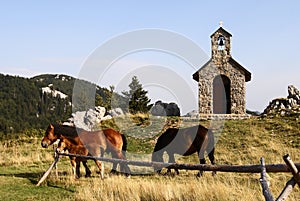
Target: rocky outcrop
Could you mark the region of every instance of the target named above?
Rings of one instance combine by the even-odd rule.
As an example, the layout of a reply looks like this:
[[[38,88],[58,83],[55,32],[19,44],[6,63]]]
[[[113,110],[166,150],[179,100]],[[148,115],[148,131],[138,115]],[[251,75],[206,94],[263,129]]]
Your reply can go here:
[[[299,91],[295,86],[291,85],[289,86],[288,87],[288,95],[287,100],[288,98],[289,103],[292,107],[295,106],[300,105],[300,95]]]
[[[62,99],[67,99],[68,95],[65,94],[59,91],[54,89],[53,86],[53,84],[50,84],[46,87],[42,87],[42,94],[47,93],[47,94],[51,94],[53,98],[54,97],[60,97]]]
[[[288,94],[287,98],[279,98],[272,100],[262,114],[264,116],[289,116],[295,114],[300,114],[300,95],[299,91],[295,86],[291,85],[289,86],[288,87]]]
[[[184,117],[188,117],[194,119],[200,118],[199,117],[199,112],[196,110],[192,110],[192,111],[187,113]]]
[[[108,113],[109,114],[113,117],[118,116],[123,116],[124,114],[123,110],[120,108],[116,108],[109,110]]]
[[[103,120],[109,119],[113,118],[109,115],[106,115],[106,109],[103,107],[98,106],[93,109],[90,109],[86,111],[78,111],[74,113],[72,113],[72,117],[67,120],[69,121],[62,123],[65,125],[69,125],[84,129],[89,131],[91,130],[98,124]]]
[[[150,113],[154,116],[180,116],[180,110],[177,104],[175,103],[164,103],[161,101],[157,101],[154,105],[150,110]]]

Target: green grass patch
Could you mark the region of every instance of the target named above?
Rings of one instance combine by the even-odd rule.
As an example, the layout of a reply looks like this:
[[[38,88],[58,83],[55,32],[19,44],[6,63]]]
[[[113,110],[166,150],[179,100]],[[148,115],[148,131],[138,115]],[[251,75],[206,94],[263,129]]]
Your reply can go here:
[[[47,168],[44,166],[14,166],[6,167],[2,166],[0,169],[0,199],[6,201],[13,200],[11,201],[20,200],[68,200],[73,198],[75,190],[75,186],[66,186],[62,184],[60,185],[50,183],[39,187],[35,186],[39,179],[43,175],[43,171]]]

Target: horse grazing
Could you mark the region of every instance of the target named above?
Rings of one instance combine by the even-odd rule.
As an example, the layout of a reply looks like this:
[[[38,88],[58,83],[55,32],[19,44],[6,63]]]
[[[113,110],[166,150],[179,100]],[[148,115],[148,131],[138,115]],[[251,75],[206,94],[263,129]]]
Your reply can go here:
[[[169,163],[175,163],[174,154],[178,154],[184,156],[188,156],[196,152],[197,152],[199,158],[200,164],[205,164],[204,152],[207,151],[210,160],[213,165],[214,163],[214,137],[212,133],[208,131],[210,130],[200,125],[192,127],[179,129],[175,128],[170,128],[165,131],[158,139],[152,154],[152,162],[163,162],[163,155],[165,151],[169,157]],[[160,174],[162,170],[158,168],[154,168],[155,171]],[[198,176],[202,176],[203,171],[199,171]],[[180,174],[179,173],[178,169],[175,169],[176,174]],[[170,168],[168,168],[167,173],[171,172]]]
[[[72,154],[76,154],[86,156],[94,156],[98,157],[99,156],[103,157],[103,151],[105,148],[95,143],[87,144],[84,146],[81,144],[76,144],[79,140],[69,137],[61,136],[60,140],[56,149],[59,153],[60,152],[67,150]],[[70,156],[73,172],[75,178],[79,178],[80,176],[80,162],[82,161],[86,169],[86,173],[88,177],[92,173],[86,165],[87,159],[79,157]],[[97,160],[94,160],[95,164],[96,164],[100,171],[101,179],[104,179],[104,168],[103,163]],[[77,137],[74,138],[78,138],[78,135]],[[102,139],[105,140],[107,139]]]
[[[126,160],[126,155],[125,155],[127,147],[127,142],[126,137],[117,131],[109,128],[107,129],[95,131],[88,131],[74,127],[70,126],[54,124],[50,124],[47,128],[44,137],[41,142],[42,147],[46,148],[53,143],[58,139],[63,139],[64,137],[72,140],[74,146],[82,146],[86,148],[90,146],[95,144],[102,148],[99,150],[93,150],[102,154],[104,154],[104,152],[111,153],[112,157],[115,158],[122,159]],[[127,164],[120,164],[120,168],[121,172],[125,172],[128,177],[130,174],[130,170]],[[90,176],[90,171],[87,166],[85,160],[81,160],[86,170],[86,176]],[[118,162],[114,162],[113,164],[112,173],[116,170]],[[86,151],[80,148],[79,152]],[[89,153],[92,155],[95,153]]]

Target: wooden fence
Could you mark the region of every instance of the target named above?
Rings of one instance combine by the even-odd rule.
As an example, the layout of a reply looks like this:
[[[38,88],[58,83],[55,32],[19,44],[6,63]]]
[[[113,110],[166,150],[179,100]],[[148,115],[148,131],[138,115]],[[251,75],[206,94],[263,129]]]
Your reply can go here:
[[[300,187],[300,175],[298,170],[300,169],[300,163],[293,163],[293,162],[288,155],[282,156],[286,164],[265,164],[264,159],[265,158],[261,158],[261,164],[257,165],[217,165],[195,164],[185,164],[169,163],[153,162],[137,161],[117,159],[103,157],[85,156],[67,153],[60,153],[56,152],[54,161],[47,170],[37,184],[38,187],[47,177],[53,168],[59,160],[60,156],[65,156],[78,157],[87,159],[96,160],[114,163],[112,162],[122,163],[135,166],[154,167],[161,168],[166,167],[174,169],[196,170],[203,171],[229,172],[244,173],[261,173],[261,177],[260,180],[263,194],[266,200],[267,201],[281,201],[286,200],[287,196],[291,193],[295,185],[298,184]],[[292,172],[293,176],[286,184],[286,185],[282,192],[277,199],[274,199],[270,191],[269,186],[266,175],[267,172],[271,172],[275,173],[282,172]]]

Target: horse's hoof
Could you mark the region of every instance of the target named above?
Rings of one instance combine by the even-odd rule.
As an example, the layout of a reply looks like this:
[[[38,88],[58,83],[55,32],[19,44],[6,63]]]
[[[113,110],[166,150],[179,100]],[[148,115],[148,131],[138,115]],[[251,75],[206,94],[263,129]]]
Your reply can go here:
[[[196,176],[197,177],[199,178],[203,176],[203,173],[198,172]]]
[[[162,175],[166,176],[170,176],[172,174],[169,172],[167,172]]]
[[[163,174],[159,172],[154,172],[154,176],[163,176]]]
[[[173,176],[172,175],[171,169],[167,169],[167,173],[166,171],[165,175],[169,176]]]
[[[131,174],[126,174],[128,173],[125,174],[126,178],[130,179],[131,178]]]
[[[154,172],[156,173],[154,174],[158,175],[162,175],[161,170],[158,170]]]
[[[214,170],[212,173],[212,176],[216,176],[217,174],[216,170],[215,172]]]
[[[86,174],[85,176],[86,178],[91,177],[91,174]]]
[[[171,172],[166,172],[164,175],[164,176],[173,177],[176,175]]]

